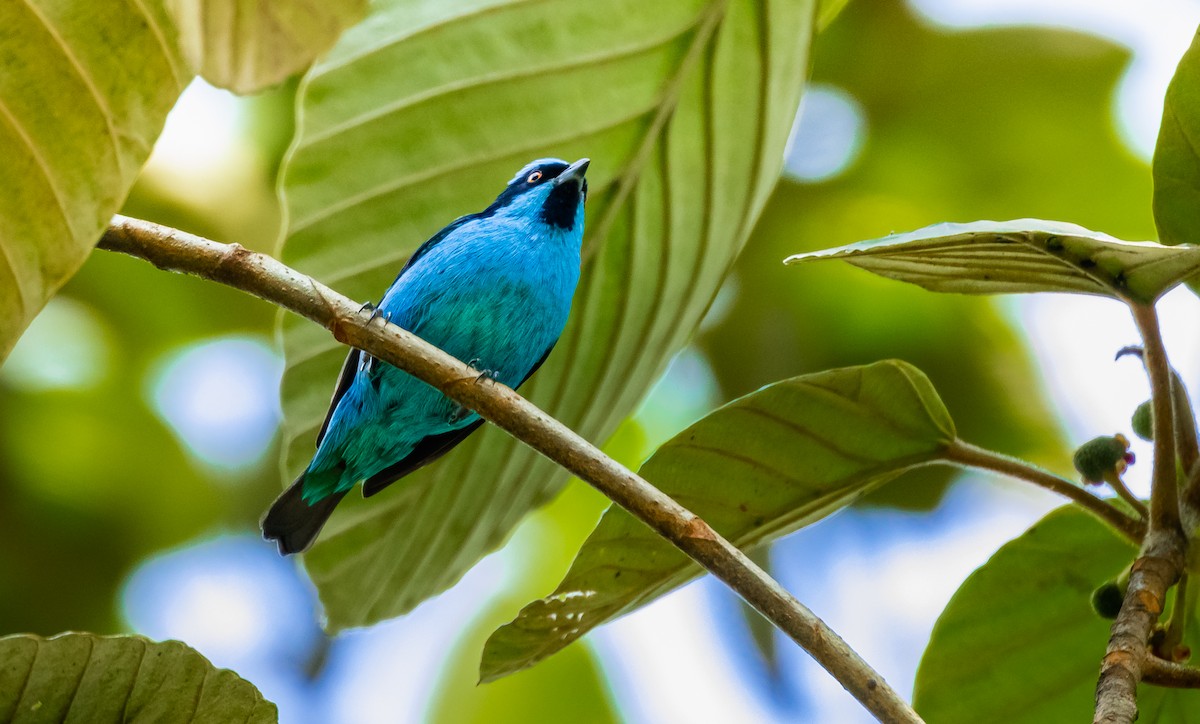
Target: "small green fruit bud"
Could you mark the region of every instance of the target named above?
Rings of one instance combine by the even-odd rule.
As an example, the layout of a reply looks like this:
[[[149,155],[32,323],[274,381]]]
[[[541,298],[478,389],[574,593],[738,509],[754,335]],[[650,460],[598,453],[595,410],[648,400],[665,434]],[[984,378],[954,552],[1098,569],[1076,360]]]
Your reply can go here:
[[[1082,475],[1085,482],[1092,484],[1103,483],[1106,475],[1113,471],[1119,474],[1123,472],[1128,464],[1133,463],[1133,455],[1128,451],[1129,441],[1122,434],[1112,436],[1103,436],[1095,438],[1080,446],[1074,454],[1073,461],[1076,470]]]
[[[1115,619],[1119,613],[1124,599],[1124,595],[1116,581],[1110,581],[1095,589],[1091,597],[1091,605],[1094,611],[1100,616],[1107,619]]]
[[[1136,435],[1144,440],[1153,441],[1153,427],[1152,404],[1152,400],[1147,400],[1138,406],[1133,414],[1131,421],[1132,430]]]

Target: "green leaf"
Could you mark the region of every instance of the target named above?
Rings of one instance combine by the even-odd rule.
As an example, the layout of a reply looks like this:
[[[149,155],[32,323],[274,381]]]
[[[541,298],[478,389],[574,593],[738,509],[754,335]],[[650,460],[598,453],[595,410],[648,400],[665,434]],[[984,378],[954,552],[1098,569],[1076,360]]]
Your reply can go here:
[[[1170,248],[1149,242],[1127,242],[1068,223],[1023,219],[1004,222],[982,221],[963,224],[942,223],[911,232],[788,257],[786,264],[835,258],[886,277],[915,284],[932,291],[977,294],[1040,292],[1069,292],[1093,294],[1149,304],[1177,284],[1200,271],[1200,249]]]
[[[1200,243],[1200,155],[1197,150],[1200,139],[1200,42],[1195,38],[1181,60],[1166,93],[1160,130],[1153,158],[1153,211],[1160,241],[1164,244]]]
[[[74,3],[28,0],[0,3],[0,133],[0,157],[5,161],[0,197],[0,363],[40,308],[79,268],[132,186],[174,101],[190,77],[174,45],[174,30],[159,1],[144,0],[122,3]]]
[[[1091,593],[1104,582],[1113,580],[1136,556],[1136,549],[1086,512],[1069,505],[1052,512],[1025,533],[1002,547],[988,562],[968,577],[939,617],[917,673],[914,696],[915,707],[930,724],[963,722],[1008,724],[1087,721],[1094,706],[1094,691],[1111,624],[1091,610]],[[1141,686],[1139,692],[1139,722],[1198,722],[1200,692]],[[1184,640],[1194,648],[1200,640],[1193,628]]]
[[[68,633],[49,638],[23,634],[0,638],[0,721],[22,724],[65,721],[114,722],[246,722],[250,724],[274,723],[278,719],[275,705],[264,699],[255,687],[228,670],[216,668],[196,651],[177,641],[157,643],[135,636],[101,636],[79,633]]]
[[[413,249],[456,216],[483,208],[525,162],[543,156],[592,159],[584,270],[568,327],[545,366],[520,390],[549,413],[597,443],[609,436],[691,335],[740,249],[775,182],[806,69],[814,3],[735,0],[490,2],[390,1],[377,3],[365,22],[349,30],[303,82],[299,132],[282,179],[289,222],[283,259],[357,299],[378,299]],[[334,630],[397,616],[457,581],[482,556],[499,546],[519,520],[558,491],[566,477],[554,465],[488,425],[445,459],[369,501],[346,501],[306,560]],[[317,326],[286,316],[281,325],[287,365],[283,386],[285,469],[294,474],[307,463],[344,350]]]
[[[276,84],[308,67],[316,57],[330,48],[342,32],[361,18],[366,8],[366,0],[166,0],[180,30],[180,42],[191,65],[210,83],[241,93],[251,93]]]
[[[718,409],[663,445],[642,468],[641,475],[706,521],[738,547],[746,549],[774,540],[828,515],[907,470],[938,461],[945,446],[956,438],[953,422],[925,376],[906,362],[886,361],[867,366],[822,372],[779,382]],[[552,595],[527,605],[514,621],[493,634],[483,651],[482,679],[494,679],[538,663],[600,624],[638,608],[701,574],[703,569],[624,510],[611,507],[581,549],[566,576]]]

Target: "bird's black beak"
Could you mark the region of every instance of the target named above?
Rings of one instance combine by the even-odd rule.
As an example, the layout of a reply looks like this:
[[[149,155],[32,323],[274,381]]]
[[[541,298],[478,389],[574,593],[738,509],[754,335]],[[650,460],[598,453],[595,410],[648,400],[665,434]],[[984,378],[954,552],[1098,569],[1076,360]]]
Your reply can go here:
[[[556,186],[571,182],[578,184],[582,184],[590,161],[587,157],[573,163],[553,180]]]

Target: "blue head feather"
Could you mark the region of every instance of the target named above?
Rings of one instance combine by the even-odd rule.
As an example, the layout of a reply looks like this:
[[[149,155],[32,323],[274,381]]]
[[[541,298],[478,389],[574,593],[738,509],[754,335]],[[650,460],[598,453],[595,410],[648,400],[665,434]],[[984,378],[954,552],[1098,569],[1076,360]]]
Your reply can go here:
[[[532,217],[536,210],[541,221],[569,231],[582,221],[583,202],[587,194],[587,181],[583,175],[589,163],[588,159],[582,159],[574,164],[555,158],[547,158],[533,161],[522,168],[510,181],[505,189],[480,216],[503,214],[513,216],[526,215]]]

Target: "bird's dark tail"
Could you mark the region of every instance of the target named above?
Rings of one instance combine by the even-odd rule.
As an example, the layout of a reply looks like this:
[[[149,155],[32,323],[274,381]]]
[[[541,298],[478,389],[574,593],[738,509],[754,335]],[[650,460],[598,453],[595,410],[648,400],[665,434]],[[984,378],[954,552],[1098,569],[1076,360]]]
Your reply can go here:
[[[309,548],[332,513],[347,491],[335,492],[309,505],[302,497],[305,475],[301,476],[276,499],[260,522],[264,539],[277,541],[280,553],[286,555],[303,552]]]

